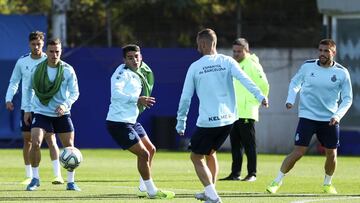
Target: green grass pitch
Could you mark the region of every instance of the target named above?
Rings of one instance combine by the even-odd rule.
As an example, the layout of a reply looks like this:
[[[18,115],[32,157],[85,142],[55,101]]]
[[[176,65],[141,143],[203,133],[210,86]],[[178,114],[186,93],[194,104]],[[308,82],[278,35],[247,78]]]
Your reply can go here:
[[[51,185],[53,174],[49,154],[47,149],[42,150],[42,161],[40,167],[41,185],[37,191],[29,192],[25,190],[25,186],[18,183],[24,179],[24,171],[22,157],[22,151],[18,149],[1,149],[0,154],[0,202],[106,202],[149,202],[154,203],[161,202],[188,203],[199,202],[193,198],[194,193],[202,190],[203,188],[195,173],[189,157],[189,152],[174,152],[158,151],[154,159],[152,173],[156,186],[160,188],[174,191],[178,195],[172,200],[158,200],[140,199],[136,197],[135,193],[139,177],[136,167],[136,157],[127,151],[116,149],[81,149],[85,159],[76,172],[76,181],[81,188],[82,192],[66,191],[64,185]],[[281,163],[285,155],[271,155],[259,154],[258,159],[258,179],[254,182],[226,181],[217,182],[216,187],[224,203],[255,202],[360,202],[360,157],[338,156],[338,166],[333,181],[334,185],[338,191],[339,195],[324,195],[322,191],[324,156],[304,156],[286,178],[278,193],[274,195],[266,194],[265,188],[277,174]],[[220,169],[219,177],[224,177],[230,172],[231,154],[227,152],[218,152],[218,157]],[[66,171],[62,169],[62,175],[66,181]]]

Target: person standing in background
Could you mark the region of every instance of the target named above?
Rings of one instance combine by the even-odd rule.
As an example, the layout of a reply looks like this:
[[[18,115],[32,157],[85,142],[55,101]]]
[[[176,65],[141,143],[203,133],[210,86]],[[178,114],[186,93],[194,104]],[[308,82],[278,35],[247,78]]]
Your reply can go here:
[[[230,175],[219,180],[231,180],[256,181],[257,163],[256,138],[255,133],[255,122],[259,120],[259,106],[260,104],[254,96],[238,81],[234,79],[234,85],[237,109],[237,111],[239,118],[234,124],[230,134],[231,149],[232,155],[232,166]],[[250,53],[248,41],[244,38],[238,38],[233,43],[233,58],[239,63],[240,67],[257,86],[261,91],[263,95],[268,96],[269,90],[269,84],[265,74],[257,56]],[[247,158],[247,175],[242,179],[240,178],[243,159],[243,152],[244,150]]]
[[[22,85],[21,114],[21,119],[20,124],[23,137],[23,157],[25,165],[26,179],[20,183],[27,186],[33,177],[30,160],[31,142],[31,132],[30,134],[31,126],[24,123],[24,109],[27,104],[25,100],[24,94],[27,90],[27,87],[25,86],[31,78],[31,72],[34,67],[38,64],[46,59],[47,57],[43,50],[45,34],[39,31],[34,31],[29,34],[29,45],[31,52],[19,58],[16,64],[12,73],[7,91],[5,100],[6,104],[6,109],[13,112],[14,106],[12,102],[13,98],[17,91],[20,81],[22,81]],[[59,160],[59,149],[56,140],[55,134],[49,134],[45,136],[45,137],[50,153],[50,157],[52,161],[53,169],[55,178],[52,180],[52,184],[63,184],[64,181],[61,175],[60,165]],[[32,93],[31,97],[32,99],[33,95]]]

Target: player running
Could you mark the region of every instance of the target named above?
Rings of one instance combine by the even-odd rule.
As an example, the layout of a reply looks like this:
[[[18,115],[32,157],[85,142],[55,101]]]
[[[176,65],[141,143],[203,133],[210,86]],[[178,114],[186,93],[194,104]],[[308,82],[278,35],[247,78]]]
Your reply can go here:
[[[319,58],[315,60],[307,60],[300,68],[300,69],[292,79],[289,86],[288,96],[286,102],[286,108],[291,109],[295,102],[297,93],[300,92],[299,113],[299,120],[297,129],[294,137],[295,146],[292,152],[284,159],[277,177],[273,181],[266,189],[268,193],[276,193],[280,187],[284,177],[294,166],[297,161],[304,155],[307,150],[313,134],[315,134],[325,150],[326,159],[325,164],[325,176],[323,184],[323,192],[331,194],[338,194],[331,181],[337,164],[337,148],[339,145],[339,134],[340,128],[339,123],[342,117],[346,114],[352,103],[352,87],[348,70],[333,60],[336,54],[336,45],[334,41],[330,39],[324,39],[320,41],[318,48],[319,54]]]

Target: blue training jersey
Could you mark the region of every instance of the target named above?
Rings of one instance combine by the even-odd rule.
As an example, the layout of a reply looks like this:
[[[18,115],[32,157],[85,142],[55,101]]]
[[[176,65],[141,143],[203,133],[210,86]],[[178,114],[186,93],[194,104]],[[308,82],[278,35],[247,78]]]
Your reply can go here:
[[[28,84],[31,79],[31,72],[34,67],[41,62],[46,59],[46,55],[44,52],[39,59],[35,59],[31,58],[31,53],[24,55],[18,59],[13,70],[9,83],[9,85],[6,93],[5,102],[12,102],[14,96],[17,92],[19,87],[20,80],[22,82],[21,91],[23,95],[28,89],[26,85],[27,84]],[[21,109],[24,110],[26,105],[27,105],[24,96],[22,96],[21,103]]]
[[[119,122],[130,123],[135,124],[139,114],[139,110],[137,104],[140,95],[142,90],[142,85],[140,77],[134,72],[125,66],[125,64],[122,64],[117,67],[111,78],[111,104],[109,105],[109,109],[106,120],[110,121]]]
[[[352,89],[351,82],[348,70],[346,68],[335,62],[331,67],[323,67],[319,65],[318,59],[316,60],[307,60],[300,68],[300,69],[292,79],[290,83],[286,103],[294,104],[295,102],[297,93],[300,92],[299,97],[299,117],[319,121],[330,121],[331,118],[335,118],[339,121],[343,117],[350,107],[352,103]]]
[[[65,106],[64,114],[70,114],[71,107],[74,102],[78,99],[79,95],[79,89],[78,84],[77,77],[74,70],[72,66],[63,61],[60,61],[63,65],[64,70],[63,75],[63,79],[59,90],[53,97],[50,101],[48,105],[43,105],[38,98],[33,92],[32,85],[32,81],[35,71],[38,66],[32,70],[32,76],[26,85],[28,90],[23,95],[25,98],[27,104],[24,109],[26,113],[32,111],[32,112],[40,114],[51,117],[59,117],[55,111],[58,106],[61,105]],[[34,97],[32,101],[33,102],[29,102],[33,93]]]
[[[265,97],[258,88],[240,67],[238,63],[231,57],[220,54],[216,54],[212,55],[205,55],[190,65],[186,76],[178,109],[177,116],[177,124],[176,128],[177,132],[185,132],[187,116],[192,96],[195,91],[199,99],[199,116],[196,125],[199,127],[218,127],[232,124],[237,118],[235,96],[233,84],[233,77],[238,80],[261,102]]]

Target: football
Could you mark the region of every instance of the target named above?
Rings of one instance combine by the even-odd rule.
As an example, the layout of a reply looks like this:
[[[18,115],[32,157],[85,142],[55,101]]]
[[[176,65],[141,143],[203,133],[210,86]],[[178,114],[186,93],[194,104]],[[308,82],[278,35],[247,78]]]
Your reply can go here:
[[[72,171],[79,166],[83,159],[82,155],[79,149],[78,149],[74,147],[66,147],[61,151],[59,159],[62,166],[69,171]]]

